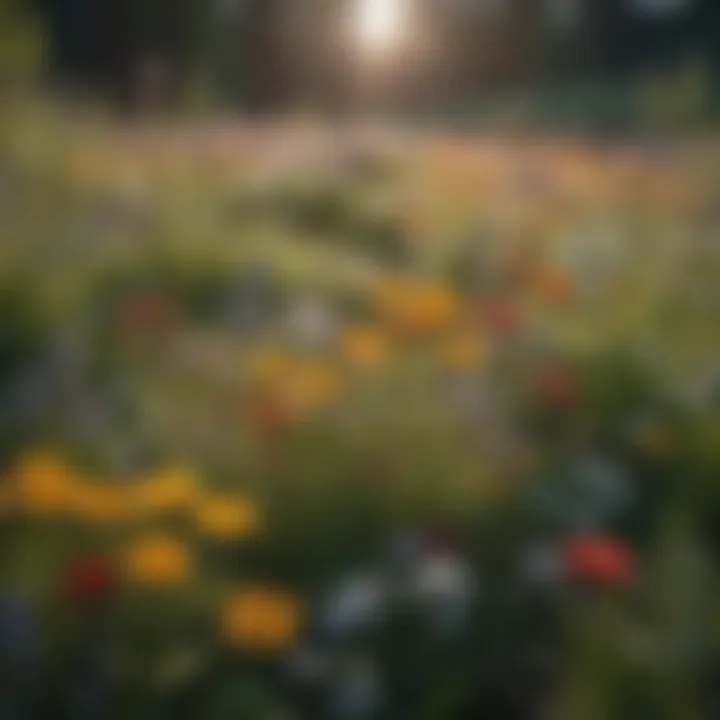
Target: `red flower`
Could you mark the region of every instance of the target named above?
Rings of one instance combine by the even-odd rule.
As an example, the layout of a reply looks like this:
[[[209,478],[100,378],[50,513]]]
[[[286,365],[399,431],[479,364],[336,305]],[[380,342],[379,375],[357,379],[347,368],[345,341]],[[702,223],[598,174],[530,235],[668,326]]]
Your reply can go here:
[[[517,306],[510,302],[503,300],[491,300],[484,304],[480,311],[482,324],[490,333],[502,337],[515,337],[522,331],[523,323],[521,315]]]
[[[70,599],[76,602],[87,602],[107,600],[117,591],[119,583],[119,577],[116,566],[112,560],[104,556],[90,556],[78,560],[69,567],[64,578],[65,591]]]
[[[637,575],[636,559],[631,549],[621,542],[608,537],[591,535],[574,538],[566,544],[564,552],[564,563],[568,577],[575,582],[597,587],[613,587],[626,586],[632,583]]]
[[[545,404],[556,407],[567,407],[575,402],[579,393],[579,386],[576,376],[571,372],[563,368],[552,367],[540,370],[535,376],[535,389],[537,397]]]

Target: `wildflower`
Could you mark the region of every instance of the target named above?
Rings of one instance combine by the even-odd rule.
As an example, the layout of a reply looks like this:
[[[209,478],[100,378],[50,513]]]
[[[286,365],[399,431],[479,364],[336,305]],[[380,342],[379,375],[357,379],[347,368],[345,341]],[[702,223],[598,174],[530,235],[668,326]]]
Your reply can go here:
[[[17,498],[22,508],[29,514],[35,516],[50,516],[64,514],[71,509],[75,491],[74,475],[63,461],[50,455],[32,454],[21,459],[14,473],[16,485]]]
[[[118,573],[114,563],[110,558],[103,556],[90,556],[82,558],[70,565],[63,578],[65,591],[69,599],[76,602],[89,602],[106,600],[117,590],[119,583]]]
[[[413,588],[418,598],[427,605],[433,619],[441,631],[455,632],[462,627],[468,616],[476,592],[476,582],[471,568],[459,554],[451,551],[435,551],[429,550],[420,561],[416,570]]]
[[[381,313],[395,329],[404,334],[419,334],[437,331],[449,325],[458,319],[460,312],[460,304],[455,294],[447,287],[399,282],[382,287],[378,295],[378,304]]]
[[[185,544],[169,537],[161,536],[149,536],[137,540],[130,548],[125,557],[125,567],[128,578],[141,585],[160,586],[171,586],[181,584],[188,580],[192,571],[193,563],[191,552]]]
[[[588,535],[572,538],[566,545],[564,551],[564,563],[569,579],[582,584],[597,587],[617,587],[630,585],[637,576],[637,568],[635,556],[625,544],[612,538],[599,535]]]
[[[335,339],[337,328],[337,321],[329,307],[323,303],[312,301],[302,302],[294,308],[289,318],[289,329],[291,334],[302,347],[313,349],[325,348],[331,345]]]
[[[342,345],[343,354],[348,363],[353,366],[366,368],[381,365],[387,360],[389,353],[388,343],[382,333],[371,328],[357,328],[347,331],[344,335]]]
[[[377,623],[385,613],[389,594],[385,581],[378,573],[364,572],[344,580],[334,590],[324,604],[321,615],[322,626],[331,635],[344,635],[365,629]]]
[[[257,531],[260,521],[258,512],[255,506],[248,500],[216,496],[200,502],[197,513],[197,523],[200,530],[204,535],[220,540],[228,540],[247,536]]]
[[[128,508],[128,499],[123,488],[109,486],[85,485],[77,488],[74,498],[73,505],[74,512],[79,518],[88,522],[100,524],[116,522],[124,517]]]
[[[140,510],[147,512],[174,512],[186,510],[194,506],[197,496],[197,480],[193,473],[181,468],[170,469],[160,472],[137,489],[137,501]]]
[[[303,614],[300,603],[294,595],[286,591],[258,586],[254,586],[238,591],[224,602],[221,612],[221,622],[223,635],[232,646],[262,653],[275,653],[286,649],[294,643],[301,628]]]
[[[338,399],[342,391],[343,385],[341,377],[337,369],[328,364],[320,362],[307,362],[298,364],[289,375],[282,389],[283,398],[291,412],[301,415],[305,412],[330,406]]]

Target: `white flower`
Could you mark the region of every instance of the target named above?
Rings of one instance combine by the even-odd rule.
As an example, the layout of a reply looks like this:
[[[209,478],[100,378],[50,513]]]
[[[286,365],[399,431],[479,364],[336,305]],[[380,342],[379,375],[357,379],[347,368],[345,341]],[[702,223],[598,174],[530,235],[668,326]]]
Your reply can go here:
[[[475,585],[471,569],[463,559],[453,554],[430,554],[421,563],[416,574],[416,589],[421,596],[436,599],[445,599],[468,598],[474,593]]]
[[[351,577],[340,584],[327,600],[321,614],[321,623],[324,629],[332,635],[341,635],[368,628],[376,624],[385,613],[388,597],[388,590],[383,578],[377,574],[369,572]]]
[[[462,558],[454,554],[430,554],[422,560],[417,569],[414,584],[415,595],[422,603],[426,603],[432,617],[440,630],[453,632],[461,628],[467,620],[476,592],[476,581],[471,568]]]
[[[291,312],[288,323],[291,337],[302,346],[312,348],[323,348],[329,346],[334,340],[337,334],[338,324],[334,314],[325,304],[313,301],[305,301],[296,306]]]

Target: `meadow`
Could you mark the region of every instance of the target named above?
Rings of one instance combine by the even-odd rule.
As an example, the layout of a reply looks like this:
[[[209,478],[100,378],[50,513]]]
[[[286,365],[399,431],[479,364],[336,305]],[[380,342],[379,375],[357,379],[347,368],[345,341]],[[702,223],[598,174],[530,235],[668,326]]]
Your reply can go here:
[[[585,139],[324,127],[307,120],[267,127],[221,122],[119,125],[81,111],[19,108],[3,116],[0,137],[0,447],[4,473],[0,493],[0,717],[14,718],[393,719],[513,718],[690,720],[716,717],[720,643],[718,498],[720,474],[720,173],[717,138],[598,143]]]

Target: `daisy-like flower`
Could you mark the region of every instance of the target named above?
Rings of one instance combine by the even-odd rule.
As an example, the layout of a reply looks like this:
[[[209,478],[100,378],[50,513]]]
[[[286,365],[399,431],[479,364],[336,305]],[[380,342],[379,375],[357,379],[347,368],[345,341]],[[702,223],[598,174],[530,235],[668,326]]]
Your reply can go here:
[[[32,453],[21,458],[14,469],[13,475],[17,500],[20,506],[28,515],[42,517],[64,515],[71,511],[76,491],[76,479],[74,474],[62,459],[43,453]]]
[[[135,541],[126,552],[124,559],[125,573],[128,579],[136,584],[144,586],[171,587],[183,584],[190,579],[194,564],[191,551],[183,542],[170,537],[159,535],[143,537]]]
[[[342,338],[342,354],[346,361],[354,367],[365,368],[376,367],[386,362],[390,353],[389,342],[380,330],[369,327],[361,327],[346,330]]]
[[[101,526],[110,523],[115,523],[126,517],[131,504],[128,488],[111,485],[103,485],[84,483],[75,490],[73,502],[73,514],[80,519],[89,523]]]
[[[366,630],[375,626],[381,621],[387,610],[388,597],[389,591],[385,579],[378,573],[367,571],[350,577],[341,582],[329,595],[321,609],[320,618],[321,627],[331,636],[343,636]]]
[[[323,349],[332,345],[337,335],[338,329],[338,323],[334,314],[326,304],[315,301],[307,301],[297,304],[292,310],[288,319],[288,329],[292,338],[297,341],[301,347],[311,349]]]
[[[294,644],[298,637],[302,626],[304,613],[302,604],[296,596],[289,591],[260,586],[249,586],[234,593],[225,600],[221,608],[221,630],[226,641],[232,646],[252,653],[273,654],[286,650]]]
[[[207,537],[219,540],[226,541],[248,536],[258,531],[260,524],[260,516],[257,508],[250,500],[236,498],[228,496],[212,496],[206,499],[199,501],[196,514],[198,529]]]
[[[415,594],[421,602],[426,603],[434,620],[441,631],[452,633],[462,629],[470,614],[477,590],[476,578],[469,564],[458,554],[452,551],[432,552],[426,553],[417,566],[413,583]]]
[[[135,494],[137,507],[141,512],[152,513],[158,513],[186,511],[194,507],[197,499],[198,485],[196,476],[189,470],[182,468],[168,468],[159,472],[138,487]]]
[[[456,322],[460,315],[460,300],[451,289],[438,285],[412,283],[408,281],[398,281],[382,285],[377,294],[377,303],[380,313],[398,333],[413,335],[439,331]]]

